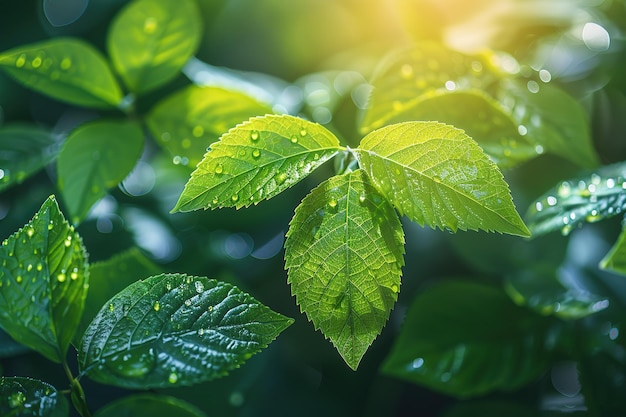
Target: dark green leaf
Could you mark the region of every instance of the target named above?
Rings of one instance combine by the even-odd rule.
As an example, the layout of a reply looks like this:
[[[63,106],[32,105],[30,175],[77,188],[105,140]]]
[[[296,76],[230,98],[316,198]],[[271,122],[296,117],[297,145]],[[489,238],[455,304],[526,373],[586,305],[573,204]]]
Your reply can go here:
[[[12,124],[0,127],[0,191],[11,185],[20,183],[41,169],[56,157],[57,149],[57,144],[50,133],[33,125]]]
[[[25,346],[13,340],[7,333],[0,329],[0,358],[6,357],[10,357],[30,350]]]
[[[451,126],[434,122],[406,122],[384,127],[372,132],[365,137],[358,148],[354,150],[361,166],[369,175],[374,185],[399,211],[420,224],[452,230],[486,230],[528,237],[529,232],[516,211],[507,185],[500,171],[473,140],[462,131]]]
[[[622,227],[622,231],[610,251],[600,262],[600,267],[603,269],[614,272],[619,274],[626,275],[626,223],[624,223]]]
[[[60,395],[54,387],[44,382],[30,378],[14,377],[0,377],[0,414],[4,417],[25,417],[30,416],[53,417],[67,417],[69,414],[68,404],[64,396]]]
[[[144,256],[138,248],[134,247],[127,251],[117,255],[108,260],[91,264],[89,277],[90,285],[90,290],[87,296],[84,312],[74,337],[74,343],[78,345],[87,327],[106,302],[116,294],[134,282],[162,272],[160,268]]]
[[[300,181],[323,163],[334,156],[341,149],[336,137],[321,125],[287,115],[269,115],[262,117],[257,117],[237,126],[221,137],[220,141],[213,144],[191,176],[173,211],[187,211],[210,208],[231,207],[241,208],[271,198]]]
[[[528,417],[538,417],[538,411],[524,405],[514,403],[499,401],[480,401],[478,402],[461,402],[444,413],[441,417]]]
[[[141,128],[135,123],[131,121],[111,120],[100,120],[94,122],[90,122],[78,128],[71,133],[61,151],[58,158],[58,177],[59,187],[70,212],[73,224],[78,224],[85,218],[89,210],[94,203],[106,195],[108,189],[114,187],[129,174],[139,158],[143,149],[144,140]]]
[[[527,310],[514,305],[506,295],[496,289],[480,284],[459,281],[443,283],[420,294],[414,301],[409,310],[397,341],[383,365],[383,372],[456,397],[467,397],[480,395],[496,390],[509,390],[519,388],[539,376],[547,367],[550,357],[547,347],[547,321]]]
[[[174,94],[157,104],[147,118],[147,124],[156,140],[174,157],[187,164],[194,167],[200,162],[208,147],[224,133],[237,124],[252,117],[272,113],[272,109],[268,105],[262,104],[244,94],[213,87],[203,87],[192,85]]]
[[[194,277],[177,274],[161,274],[130,285],[106,303],[85,332],[79,351],[79,364],[81,371],[96,381],[128,388],[151,388],[193,384],[221,377],[236,368],[275,339],[293,320],[274,312],[234,286],[203,277]]]
[[[612,217],[626,210],[626,163],[619,163],[600,168],[596,172],[562,182],[539,198],[527,211],[526,218],[531,232],[535,236],[559,230],[565,235],[569,234],[573,228],[585,222],[596,222],[606,218]]]
[[[349,174],[333,177],[315,188],[299,205],[291,222],[285,246],[286,267],[289,271],[289,282],[298,303],[317,329],[330,339],[348,365],[355,370],[366,351],[383,327],[397,298],[404,252],[404,238],[401,224],[393,208],[374,188],[363,171],[358,170]]]
[[[171,80],[195,52],[201,39],[202,29],[199,10],[193,0],[135,0],[127,5],[112,22],[107,42],[108,50],[115,68],[131,91],[140,94],[155,89]]]
[[[0,325],[17,341],[36,350],[51,360],[58,362],[65,360],[66,353],[83,311],[88,285],[88,272],[87,255],[80,236],[67,223],[59,209],[55,198],[51,195],[31,221],[3,242],[0,252]]]
[[[109,404],[96,412],[93,417],[136,417],[140,416],[161,417],[206,417],[204,413],[192,405],[183,401],[173,397],[150,394],[139,394],[120,399]]]
[[[81,40],[73,38],[55,38],[50,40],[20,46],[0,54],[0,68],[15,79],[27,87],[56,99],[75,105],[99,108],[113,108],[118,106],[122,99],[122,93],[104,57],[95,48]]]

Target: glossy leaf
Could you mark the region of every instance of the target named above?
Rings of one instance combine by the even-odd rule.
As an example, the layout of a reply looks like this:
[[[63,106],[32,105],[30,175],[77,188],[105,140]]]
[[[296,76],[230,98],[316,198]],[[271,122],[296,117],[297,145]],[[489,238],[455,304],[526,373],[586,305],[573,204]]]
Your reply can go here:
[[[489,159],[476,143],[461,130],[435,122],[406,122],[384,127],[368,134],[354,151],[362,168],[366,171],[376,188],[403,214],[420,224],[452,230],[486,230],[528,237],[529,233],[515,209],[508,187],[496,165]]]
[[[526,306],[543,315],[553,315],[563,319],[579,319],[606,309],[609,305],[609,300],[593,293],[578,282],[574,283],[560,277],[559,271],[549,268],[530,268],[508,275],[505,281],[505,290],[514,302],[521,306]]]
[[[600,268],[617,273],[622,275],[626,275],[626,224],[623,224],[621,233],[609,252],[600,262]]]
[[[525,309],[516,306],[502,293],[494,288],[474,283],[453,281],[444,283],[423,292],[414,301],[409,309],[399,336],[390,354],[382,365],[384,373],[457,397],[468,397],[481,395],[492,391],[517,389],[538,377],[547,367],[550,359],[549,346],[546,346],[547,321]],[[494,317],[502,318],[494,321]]]
[[[66,417],[70,414],[68,404],[64,396],[59,394],[57,390],[52,386],[44,382],[35,379],[19,377],[0,377],[0,415],[8,417],[36,416],[47,417]]]
[[[177,274],[162,274],[134,283],[119,293],[103,306],[86,331],[79,350],[79,364],[81,371],[98,382],[129,388],[152,388],[195,384],[223,376],[240,365],[275,339],[293,320],[274,312],[234,286],[203,277],[194,277]]]
[[[551,189],[542,196],[528,209],[525,217],[529,227],[534,236],[560,230],[563,235],[569,234],[575,226],[579,226],[586,222],[595,222],[612,217],[626,210],[626,164],[619,163],[603,167],[593,173],[564,181]]]
[[[141,128],[135,123],[131,121],[111,120],[99,120],[82,125],[73,131],[69,136],[58,157],[58,181],[61,192],[70,212],[73,224],[78,224],[85,218],[89,210],[94,203],[106,195],[109,189],[116,186],[120,182],[129,174],[139,158],[143,149],[144,140]]]
[[[163,148],[168,150],[172,156],[189,165],[194,167],[199,163],[206,152],[207,148],[229,129],[253,116],[263,115],[273,112],[270,106],[261,103],[244,94],[213,87],[202,87],[193,85],[173,94],[156,105],[147,118],[147,123],[152,134]]]
[[[139,416],[162,417],[169,417],[173,416],[180,417],[205,417],[206,415],[194,406],[179,399],[172,397],[153,394],[138,394],[119,399],[98,410],[93,417],[134,417]]]
[[[539,148],[572,161],[582,167],[591,168],[598,166],[598,158],[592,143],[587,112],[574,98],[558,88],[548,84],[539,85],[535,82],[523,79],[505,80],[500,86],[498,98],[519,125],[530,141],[535,142]],[[529,90],[528,83],[534,83],[538,85]]]
[[[167,83],[176,76],[187,61],[195,52],[201,39],[202,29],[199,10],[193,0],[136,0],[128,4],[117,16],[112,23],[107,41],[108,51],[114,66],[128,88],[133,92],[139,94],[147,92]]]
[[[239,208],[251,205],[274,196],[300,181],[323,163],[334,156],[341,149],[336,137],[321,125],[287,115],[268,115],[263,117],[253,118],[235,127],[221,137],[220,141],[213,144],[191,176],[173,211],[187,211],[210,208],[233,207]]]
[[[17,341],[32,348],[52,360],[58,362],[63,361],[69,345],[83,311],[88,285],[88,272],[87,255],[80,237],[66,221],[59,209],[55,199],[52,195],[44,203],[39,211],[29,223],[4,241],[0,250],[1,267],[0,272],[0,326]]]
[[[399,219],[391,206],[370,183],[369,178],[360,170],[345,175],[333,177],[318,186],[299,205],[291,222],[285,246],[285,256],[288,279],[297,302],[317,329],[330,339],[348,365],[355,370],[366,351],[383,327],[398,296],[404,249],[404,237]]]
[[[99,108],[116,108],[122,100],[122,92],[113,75],[106,60],[99,51],[90,45],[79,39],[60,37],[40,42],[19,46],[13,49],[0,53],[0,68],[13,78],[27,87],[61,101],[80,106]]]
[[[134,282],[162,272],[161,268],[145,257],[138,248],[134,247],[107,260],[91,264],[89,270],[90,290],[87,296],[84,312],[74,337],[74,343],[78,346],[87,327],[107,301],[119,292]]]
[[[17,124],[11,124],[0,127],[0,191],[12,185],[20,183],[41,169],[56,157],[57,149],[57,143],[47,131],[33,125]]]

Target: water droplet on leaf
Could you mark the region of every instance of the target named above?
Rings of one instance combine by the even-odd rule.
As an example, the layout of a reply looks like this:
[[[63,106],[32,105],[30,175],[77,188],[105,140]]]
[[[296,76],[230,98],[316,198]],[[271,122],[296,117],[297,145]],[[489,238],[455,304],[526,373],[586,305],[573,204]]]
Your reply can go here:
[[[15,62],[15,66],[18,68],[22,68],[25,65],[26,61],[26,56],[25,54],[21,54],[16,60]]]
[[[259,158],[261,154],[260,150],[258,149],[254,149],[252,152],[252,156],[255,158]]]
[[[168,382],[171,384],[175,384],[178,380],[178,376],[175,372],[171,372],[168,378]]]
[[[287,178],[287,174],[283,173],[281,173],[276,176],[276,180],[278,185],[282,185],[286,180]]]
[[[299,135],[303,137],[307,135],[307,130],[304,128],[302,128],[299,133],[301,134]],[[293,139],[292,137],[292,141],[293,143]]]
[[[239,196],[236,194],[235,194],[231,196],[231,199],[233,203],[235,203],[239,200]]]
[[[204,286],[202,282],[200,281],[196,281],[194,284],[196,292],[201,293],[204,291]]]
[[[62,59],[60,65],[61,69],[66,70],[70,68],[72,64],[72,60],[68,57],[66,57]]]
[[[259,132],[255,130],[254,130],[250,132],[250,137],[252,141],[255,141],[259,139]]]
[[[154,311],[158,312],[160,309],[160,303],[158,300],[154,302],[153,307]]]
[[[291,143],[295,143],[294,144],[298,142],[298,137],[296,135],[292,135],[291,140],[290,139]]]
[[[215,168],[215,170],[214,170],[216,174],[222,174],[224,172],[224,168],[222,164],[218,164]]]

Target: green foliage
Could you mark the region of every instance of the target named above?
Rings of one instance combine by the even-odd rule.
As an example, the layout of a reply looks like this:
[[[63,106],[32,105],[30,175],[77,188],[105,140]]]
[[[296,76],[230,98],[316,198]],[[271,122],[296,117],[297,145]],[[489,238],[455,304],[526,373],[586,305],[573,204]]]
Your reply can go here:
[[[140,415],[148,415],[154,417],[167,417],[171,416],[184,417],[205,417],[205,414],[191,405],[173,397],[160,396],[152,394],[139,394],[124,398],[114,402],[99,410],[93,417],[132,417]]]
[[[600,265],[601,268],[619,273],[626,276],[626,234],[624,226],[617,240],[607,255],[601,260]]]
[[[29,416],[58,417],[64,417],[68,415],[68,404],[64,396],[60,395],[56,389],[50,385],[44,382],[29,378],[15,377],[0,377],[0,413],[4,416],[8,417]]]

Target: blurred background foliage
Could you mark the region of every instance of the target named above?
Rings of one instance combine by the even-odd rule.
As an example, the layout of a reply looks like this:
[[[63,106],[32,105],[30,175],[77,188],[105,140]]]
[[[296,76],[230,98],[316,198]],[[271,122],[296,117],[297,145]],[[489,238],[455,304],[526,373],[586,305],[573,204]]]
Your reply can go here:
[[[625,278],[599,270],[598,264],[620,232],[620,218],[588,224],[566,236],[551,234],[531,240],[473,232],[452,235],[406,222],[407,252],[402,291],[387,326],[368,352],[356,373],[347,368],[331,346],[299,312],[286,282],[282,254],[285,233],[294,208],[313,186],[333,172],[330,165],[272,200],[243,211],[227,210],[168,215],[192,169],[148,141],[142,158],[131,175],[97,205],[78,229],[94,263],[136,246],[161,269],[213,277],[236,284],[276,311],[295,318],[297,322],[263,353],[226,378],[190,388],[166,390],[167,394],[188,400],[212,416],[292,415],[501,416],[552,416],[566,411],[578,415],[625,415],[623,395],[626,390],[626,287]],[[326,125],[349,145],[360,141],[356,122],[369,94],[368,82],[376,66],[387,53],[415,41],[434,40],[469,54],[489,48],[505,51],[537,71],[547,69],[552,80],[582,103],[589,117],[594,145],[603,165],[626,160],[626,88],[624,40],[626,5],[622,0],[270,0],[199,0],[205,33],[196,57],[173,83],[140,99],[139,113],[180,87],[203,80],[269,95],[275,110],[298,114]],[[532,294],[546,287],[537,279],[555,274],[576,294],[593,295],[603,310],[572,321],[550,316],[548,336],[555,342],[548,367],[528,385],[489,393],[467,401],[380,373],[380,368],[396,340],[409,304],[431,286],[450,277],[487,284],[533,308]],[[0,4],[0,51],[52,37],[68,35],[84,38],[103,51],[110,18],[125,4],[124,0],[27,0]],[[63,104],[27,89],[0,73],[0,123],[30,123],[51,131],[59,142],[74,126],[97,117],[95,112]],[[580,169],[557,155],[543,155],[504,173],[521,214],[539,196],[559,182],[580,174]],[[46,197],[56,191],[55,169],[51,166],[19,185],[0,192],[0,238],[4,238],[27,222]],[[39,355],[26,352],[0,333],[0,372],[4,375],[28,375],[61,387],[66,385],[61,372]],[[84,381],[89,401],[94,410],[126,392]],[[506,327],[508,316],[494,312],[492,319]],[[454,313],[454,302],[446,306]]]

